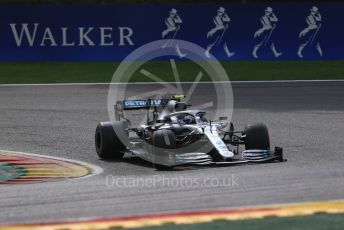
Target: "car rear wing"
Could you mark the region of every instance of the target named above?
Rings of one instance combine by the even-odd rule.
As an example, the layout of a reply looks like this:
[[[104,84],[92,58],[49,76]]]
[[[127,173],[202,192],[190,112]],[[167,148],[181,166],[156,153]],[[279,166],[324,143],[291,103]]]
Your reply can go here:
[[[117,101],[116,105],[114,106],[115,108],[115,119],[117,120],[124,119],[128,121],[125,117],[124,111],[129,110],[139,110],[143,109],[147,110],[147,114],[150,109],[154,109],[154,119],[157,115],[157,109],[160,108],[165,108],[171,100],[179,102],[177,103],[179,104],[183,104],[179,101],[184,98],[186,97],[183,95],[172,95],[169,100],[165,98],[163,99],[154,99],[134,100],[129,100]]]
[[[131,110],[148,109],[158,107],[165,107],[171,99],[147,99],[145,100],[128,100],[118,101],[116,104],[117,109],[124,110]]]

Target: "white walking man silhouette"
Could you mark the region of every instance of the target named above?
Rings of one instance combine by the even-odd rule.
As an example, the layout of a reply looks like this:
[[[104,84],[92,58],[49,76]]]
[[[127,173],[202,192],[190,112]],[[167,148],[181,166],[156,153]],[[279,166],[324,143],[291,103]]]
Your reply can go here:
[[[177,34],[181,27],[182,22],[183,24],[182,20],[178,14],[176,9],[172,8],[169,13],[169,17],[165,19],[165,24],[167,28],[162,32],[162,38],[168,39],[166,43],[164,44],[162,48],[165,48],[169,46],[172,47],[174,42],[175,44],[176,51],[179,57],[182,58],[186,56],[186,54],[182,53],[179,47],[178,42],[177,44],[174,40]]]
[[[274,13],[273,14],[273,10],[270,6],[265,9],[265,14],[261,17],[260,22],[261,20],[262,27],[255,32],[254,37],[255,38],[256,38],[260,37],[261,39],[259,43],[255,45],[253,49],[252,54],[254,58],[258,58],[257,52],[261,46],[265,46],[269,45],[275,57],[277,58],[282,55],[282,53],[277,51],[272,37],[274,30],[275,30],[278,19]]]
[[[320,43],[318,39],[319,30],[320,30],[322,24],[321,23],[322,19],[321,15],[318,11],[318,7],[314,6],[310,9],[310,13],[306,18],[306,23],[309,25],[299,33],[299,37],[302,38],[302,37],[306,37],[306,41],[302,43],[299,47],[297,54],[300,58],[303,58],[302,50],[307,46],[312,46],[312,44],[316,44],[316,49],[321,57],[323,54],[322,49],[320,45]],[[305,36],[309,33],[308,37]]]
[[[211,40],[211,43],[207,46],[206,51],[205,53],[206,57],[210,58],[210,52],[213,47],[216,46],[223,44],[223,48],[226,54],[229,58],[233,56],[235,54],[234,52],[230,52],[226,41],[226,31],[228,28],[228,23],[231,21],[225,11],[225,8],[221,7],[217,10],[217,14],[213,19],[213,21],[215,25],[215,27],[210,30],[207,34],[207,38]]]

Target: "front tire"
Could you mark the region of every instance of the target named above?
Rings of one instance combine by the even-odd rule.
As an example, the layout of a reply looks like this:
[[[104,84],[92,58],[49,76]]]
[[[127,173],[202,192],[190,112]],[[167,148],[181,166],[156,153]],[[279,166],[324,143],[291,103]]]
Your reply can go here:
[[[119,160],[123,158],[124,153],[126,149],[127,140],[128,136],[127,132],[125,130],[128,126],[126,122],[122,121],[118,121],[114,122],[103,122],[99,123],[96,129],[95,136],[95,145],[96,151],[98,155],[101,159],[108,160],[112,159]]]
[[[259,123],[252,125],[248,125],[246,126],[244,131],[245,137],[245,148],[246,150],[255,149],[266,150],[270,150],[270,142],[268,130],[265,124],[261,123]]]

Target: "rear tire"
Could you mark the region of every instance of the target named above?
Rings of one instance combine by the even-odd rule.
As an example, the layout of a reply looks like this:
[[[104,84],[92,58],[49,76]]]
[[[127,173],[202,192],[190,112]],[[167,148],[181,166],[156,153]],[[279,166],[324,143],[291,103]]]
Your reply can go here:
[[[165,129],[161,130],[158,130],[154,132],[153,137],[154,153],[154,157],[158,154],[164,154],[164,149],[175,149],[176,147],[176,139],[175,134],[170,130]],[[153,167],[158,170],[169,170],[173,168],[172,166],[167,166],[159,164],[154,163],[155,160],[153,160]]]
[[[127,132],[125,130],[128,126],[127,122],[121,121],[114,122],[103,122],[99,123],[96,129],[95,136],[95,145],[96,151],[98,155],[101,159],[108,160],[112,159],[119,160],[123,158],[124,153],[126,149],[127,140],[128,136]]]
[[[270,142],[268,130],[265,124],[261,123],[259,123],[252,125],[248,125],[245,127],[244,134],[246,135],[245,140],[245,149],[247,150],[254,149],[269,150],[270,148]]]
[[[159,148],[166,149],[175,149],[176,147],[176,138],[174,133],[173,132],[173,131],[165,129],[161,129],[163,130],[158,130],[154,132],[153,137],[153,145]]]

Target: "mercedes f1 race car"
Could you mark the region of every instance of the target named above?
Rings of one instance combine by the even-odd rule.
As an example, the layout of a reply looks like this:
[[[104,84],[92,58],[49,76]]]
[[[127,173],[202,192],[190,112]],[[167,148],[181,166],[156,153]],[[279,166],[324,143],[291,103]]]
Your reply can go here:
[[[227,165],[251,163],[274,162],[279,162],[284,161],[283,152],[283,148],[275,147],[272,151],[270,148],[270,141],[267,127],[261,123],[251,125],[247,125],[243,131],[235,131],[234,126],[231,122],[227,122],[227,117],[221,117],[215,121],[207,120],[205,111],[187,109],[191,106],[181,101],[184,95],[175,95],[168,99],[158,99],[130,100],[118,101],[114,107],[115,111],[115,122],[100,122],[96,128],[95,137],[95,145],[98,156],[102,159],[107,160],[109,159],[120,160],[127,154],[134,155],[152,163],[155,168],[160,170],[182,165]],[[144,124],[133,127],[132,122],[127,116],[129,112],[134,110],[143,110],[146,116]],[[239,149],[240,144],[246,148],[240,152]]]

